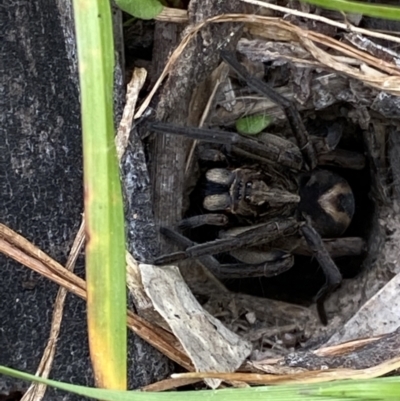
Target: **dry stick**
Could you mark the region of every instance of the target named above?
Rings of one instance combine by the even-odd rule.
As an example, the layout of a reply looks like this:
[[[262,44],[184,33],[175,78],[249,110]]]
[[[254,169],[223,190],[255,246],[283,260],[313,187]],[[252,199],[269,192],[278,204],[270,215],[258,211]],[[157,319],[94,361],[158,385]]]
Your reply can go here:
[[[346,55],[347,56],[339,56],[331,55],[337,62],[341,62],[345,65],[358,61],[358,65],[363,62],[388,73],[388,74],[397,76],[400,75],[400,69],[396,64],[377,58],[373,55],[365,51],[359,49],[349,44],[342,42],[318,32],[309,31],[291,24],[290,22],[273,19],[275,20],[270,22],[270,26],[285,30],[295,35],[300,43],[303,38],[307,38],[311,39],[315,42],[331,48]],[[261,31],[256,35],[270,39],[275,39],[271,33]],[[300,59],[300,64],[308,61]],[[257,17],[258,20],[269,17]],[[326,68],[330,64],[323,63]],[[265,21],[258,22],[259,25],[261,23],[265,24]],[[278,58],[285,57],[278,54]],[[283,41],[289,41],[288,39]]]
[[[47,259],[51,259],[53,263],[59,266],[56,270],[45,261],[41,258],[36,258],[28,254],[23,250],[16,247],[6,239],[0,237],[0,251],[7,256],[28,267],[32,270],[50,279],[59,285],[65,287],[70,291],[81,297],[85,297],[86,287],[85,281],[66,270],[63,266],[59,265],[55,261],[38,249],[37,250],[41,255],[45,255]],[[3,229],[4,226],[0,224],[0,229]]]
[[[301,39],[309,37],[314,42],[319,43],[323,45],[328,46],[332,49],[339,51],[349,56],[354,58],[356,55],[360,59],[374,67],[382,70],[391,75],[400,76],[400,71],[398,66],[392,63],[390,63],[384,60],[378,59],[374,56],[368,53],[358,49],[346,43],[337,41],[337,40],[324,35],[317,32],[313,32],[309,35],[303,35],[303,32],[298,31],[298,36],[301,43]],[[335,58],[337,62],[341,62],[336,56],[330,55],[330,57]]]

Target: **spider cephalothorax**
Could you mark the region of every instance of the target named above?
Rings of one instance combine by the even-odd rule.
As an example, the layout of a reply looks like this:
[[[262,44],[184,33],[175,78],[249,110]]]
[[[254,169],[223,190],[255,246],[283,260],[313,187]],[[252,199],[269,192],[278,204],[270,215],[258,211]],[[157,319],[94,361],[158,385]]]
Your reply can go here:
[[[223,168],[215,168],[206,171],[206,181],[205,196],[203,202],[204,208],[209,211],[224,211],[234,214],[244,216],[263,216],[272,210],[279,212],[279,208],[299,203],[300,199],[299,195],[289,191],[282,184],[268,176],[252,168],[238,168],[231,170]]]
[[[185,135],[200,141],[215,143],[225,146],[229,155],[236,161],[236,165],[208,169],[205,173],[204,197],[201,201],[206,214],[186,219],[180,224],[181,228],[196,227],[203,224],[226,225],[232,216],[239,226],[219,231],[219,238],[199,245],[175,230],[163,226],[162,231],[184,247],[182,251],[155,259],[156,264],[170,263],[187,258],[197,258],[215,274],[224,277],[273,276],[289,269],[294,263],[293,254],[305,245],[320,264],[326,276],[326,283],[316,296],[318,310],[322,321],[327,321],[322,302],[341,282],[341,275],[333,260],[335,253],[342,255],[332,244],[332,239],[325,244],[321,237],[335,238],[343,234],[351,222],[355,207],[354,197],[348,182],[337,174],[316,166],[321,165],[361,169],[364,163],[364,156],[351,152],[335,150],[342,134],[334,133],[323,139],[310,137],[294,104],[280,95],[259,79],[252,77],[231,53],[221,52],[222,57],[248,86],[282,106],[298,144],[272,134],[263,135],[262,140],[224,131],[179,127],[162,123],[153,123],[150,128],[157,132]],[[229,252],[236,259],[235,263],[221,265],[213,255]],[[246,165],[237,165],[241,159]]]

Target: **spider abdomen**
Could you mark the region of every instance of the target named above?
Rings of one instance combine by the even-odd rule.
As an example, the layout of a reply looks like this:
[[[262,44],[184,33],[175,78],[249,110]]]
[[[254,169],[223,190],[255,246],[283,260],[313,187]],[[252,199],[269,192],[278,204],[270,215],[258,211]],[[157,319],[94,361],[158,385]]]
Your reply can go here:
[[[300,196],[299,211],[305,216],[310,218],[313,226],[322,237],[337,237],[344,233],[350,224],[355,210],[355,205],[354,196],[350,186],[346,180],[337,174],[326,170],[314,170],[309,177],[303,177],[300,181]]]

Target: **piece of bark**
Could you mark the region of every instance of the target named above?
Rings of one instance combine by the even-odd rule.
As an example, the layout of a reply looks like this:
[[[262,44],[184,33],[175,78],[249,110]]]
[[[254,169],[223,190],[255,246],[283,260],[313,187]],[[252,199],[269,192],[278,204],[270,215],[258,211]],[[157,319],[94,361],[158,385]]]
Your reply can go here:
[[[140,264],[139,267],[144,289],[146,293],[151,300],[155,309],[165,320],[191,359],[197,371],[209,371],[232,372],[238,369],[251,352],[251,343],[229,330],[217,319],[204,310],[195,298],[186,284],[176,266],[165,266],[161,269],[151,265]],[[213,388],[218,388],[220,380],[206,380],[207,384]]]
[[[238,33],[238,28],[229,23],[207,25],[191,40],[174,66],[163,89],[156,110],[156,119],[181,125],[186,125],[191,97],[195,87],[207,77],[217,66],[220,59],[219,50],[227,46],[235,46],[235,36],[230,37],[231,32]],[[171,227],[182,218],[185,160],[190,140],[179,136],[157,134],[151,144],[152,165],[151,178],[153,185],[153,198],[155,218],[158,224]],[[208,0],[204,1],[194,0],[189,4],[189,26],[193,26],[215,15],[239,11],[240,3],[236,2],[222,2],[215,0]],[[159,235],[160,248],[164,253],[173,250],[172,244],[168,243]],[[232,38],[228,42],[227,38]]]
[[[330,338],[326,345],[331,345],[364,337],[369,337],[386,334],[400,327],[400,308],[398,296],[398,289],[400,285],[400,274],[397,274],[394,278],[387,283],[380,291],[369,299],[344,325],[339,331]]]
[[[150,82],[149,87],[153,87],[153,86],[162,72],[169,56],[179,43],[179,39],[183,29],[182,24],[157,21],[155,22],[154,39],[151,66],[149,73],[149,78]]]

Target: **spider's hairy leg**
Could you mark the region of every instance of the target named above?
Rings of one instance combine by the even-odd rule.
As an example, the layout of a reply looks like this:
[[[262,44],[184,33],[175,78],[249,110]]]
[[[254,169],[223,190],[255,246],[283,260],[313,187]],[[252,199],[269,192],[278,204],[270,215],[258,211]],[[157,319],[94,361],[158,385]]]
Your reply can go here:
[[[261,242],[266,243],[271,242],[279,238],[298,232],[299,224],[297,220],[293,218],[281,219],[283,218],[271,219],[268,223],[258,225],[254,227],[250,226],[249,229],[233,237],[220,239],[187,248],[185,252],[189,257],[194,258],[208,254],[214,254],[228,252],[232,249],[237,249],[252,246]]]
[[[294,170],[301,170],[303,164],[303,160],[299,149],[289,141],[274,135],[269,135],[267,141],[265,138],[261,140],[244,136],[234,132],[229,132],[220,130],[188,127],[177,126],[172,124],[159,122],[154,122],[149,124],[149,129],[154,132],[165,134],[183,135],[199,141],[218,144],[225,145],[228,151],[239,152],[244,152],[260,159],[265,163],[278,163],[283,166],[288,167]]]
[[[194,246],[196,243],[174,230],[166,227],[161,227],[160,229],[161,233],[176,243],[186,247]],[[213,273],[218,276],[220,269],[220,265],[218,261],[211,255],[206,255],[197,259],[207,268]],[[157,265],[162,264],[168,264],[174,262],[168,260],[168,256],[172,256],[172,260],[174,255],[184,254],[184,252],[178,252],[158,258],[153,263]]]
[[[332,259],[348,256],[357,256],[361,255],[365,253],[367,249],[366,241],[360,237],[343,237],[339,238],[323,239],[324,246],[328,251]],[[299,240],[296,248],[291,250],[293,254],[307,256],[312,256],[312,252],[308,246],[304,238]],[[286,249],[283,245],[282,249]]]
[[[217,213],[206,213],[208,214],[198,215],[186,218],[182,220],[177,224],[180,229],[190,229],[200,227],[205,225],[220,226],[224,226],[228,224],[229,220],[227,216],[223,214]]]
[[[341,149],[336,149],[342,136],[342,125],[336,122],[324,127],[326,135],[322,136],[309,135],[317,154],[318,165],[326,165],[344,168],[348,168],[358,170],[365,168],[365,157],[362,153]]]
[[[198,261],[220,279],[227,279],[248,277],[270,277],[278,275],[290,269],[294,263],[294,259],[292,255],[284,252],[271,252],[268,259],[258,263],[254,263],[250,264],[246,263],[220,264],[217,259],[211,255],[199,256]],[[182,246],[189,247],[195,247],[197,244],[176,231],[169,228],[164,227],[160,229],[164,235]],[[167,261],[166,257],[164,257],[164,263],[161,263],[163,256],[155,261],[155,264],[163,264],[172,263]]]
[[[238,62],[235,55],[228,51],[221,51],[221,57],[246,83],[250,87],[259,93],[282,107],[284,111],[292,130],[296,137],[299,146],[303,154],[307,164],[312,171],[317,165],[317,158],[316,153],[300,115],[293,102],[287,99],[264,82],[250,74],[245,67]]]
[[[188,246],[184,251],[176,252],[172,254],[161,256],[155,260],[155,264],[162,264],[171,263],[189,258],[198,258],[202,256],[228,252],[233,249],[243,248],[258,244],[271,242],[279,238],[297,233],[299,229],[299,222],[293,218],[281,219],[273,219],[266,223],[258,225],[254,227],[250,227],[245,231],[233,237],[219,239],[201,244],[197,244],[192,246]]]
[[[324,302],[329,295],[339,286],[342,281],[342,276],[338,268],[332,259],[323,242],[320,235],[318,233],[308,222],[301,224],[300,230],[313,254],[320,265],[325,275],[326,279],[324,286],[320,289],[315,298],[318,312],[321,321],[325,326],[327,323],[327,318],[324,306]]]
[[[318,154],[318,164],[321,165],[338,167],[343,168],[356,170],[360,170],[364,169],[366,163],[366,159],[364,155],[358,152],[350,151],[342,149],[336,149],[329,152],[325,153]]]

